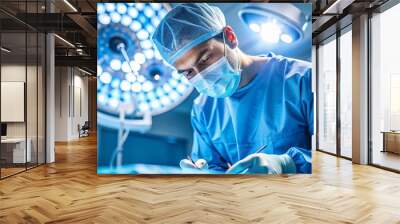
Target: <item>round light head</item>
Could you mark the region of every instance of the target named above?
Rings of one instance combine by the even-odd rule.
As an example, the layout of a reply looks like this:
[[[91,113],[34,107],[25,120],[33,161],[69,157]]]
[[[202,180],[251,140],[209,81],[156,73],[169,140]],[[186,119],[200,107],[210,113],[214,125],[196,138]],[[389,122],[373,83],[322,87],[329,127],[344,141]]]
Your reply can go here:
[[[250,30],[259,34],[263,41],[274,44],[280,42],[288,44],[301,40],[303,37],[303,29],[307,24],[307,19],[303,12],[292,4],[285,4],[284,8],[281,4],[261,4],[263,5],[245,7],[239,11],[239,16],[243,22],[247,25]]]
[[[135,111],[127,110],[126,118],[140,116],[149,111],[153,115],[161,114],[172,109],[181,103],[191,93],[193,89],[186,78],[177,74],[176,70],[165,64],[153,45],[150,38],[155,26],[165,16],[165,12],[169,10],[168,5],[161,3],[98,3],[98,83],[97,87],[98,103],[98,113],[101,113],[118,118],[122,105],[134,104]],[[125,51],[126,55],[122,53],[121,48]]]

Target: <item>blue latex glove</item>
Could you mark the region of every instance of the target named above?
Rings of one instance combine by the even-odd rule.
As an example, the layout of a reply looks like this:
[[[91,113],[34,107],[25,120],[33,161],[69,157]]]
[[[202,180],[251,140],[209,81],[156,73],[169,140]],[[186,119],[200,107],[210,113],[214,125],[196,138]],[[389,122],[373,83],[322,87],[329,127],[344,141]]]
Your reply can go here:
[[[303,173],[311,173],[311,151],[299,148],[291,147],[285,154],[279,155],[268,154],[262,153],[258,153],[252,154],[239,161],[232,166],[226,173],[231,174],[280,174]]]
[[[208,168],[208,164],[206,160],[202,159],[200,159],[195,162],[192,161],[188,159],[182,159],[179,164],[181,168],[181,169],[185,170],[186,169],[202,169],[207,170]]]
[[[231,168],[227,170],[226,174],[280,174],[284,173],[287,174],[292,173],[296,173],[296,167],[294,161],[287,154],[277,155],[261,153],[256,153],[248,156],[234,164]]]

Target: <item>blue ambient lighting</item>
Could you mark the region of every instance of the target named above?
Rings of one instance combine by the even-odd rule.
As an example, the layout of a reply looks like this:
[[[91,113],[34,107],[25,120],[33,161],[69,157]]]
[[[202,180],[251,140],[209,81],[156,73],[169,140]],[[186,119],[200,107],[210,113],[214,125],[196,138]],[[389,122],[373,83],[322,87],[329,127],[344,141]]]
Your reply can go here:
[[[135,103],[136,109],[133,115],[140,115],[149,110],[153,116],[170,110],[179,104],[190,94],[193,89],[189,82],[183,77],[177,74],[176,70],[166,65],[151,41],[150,37],[155,28],[166,14],[169,9],[169,5],[161,3],[97,3],[98,25],[98,104],[99,112],[118,115],[121,103]]]

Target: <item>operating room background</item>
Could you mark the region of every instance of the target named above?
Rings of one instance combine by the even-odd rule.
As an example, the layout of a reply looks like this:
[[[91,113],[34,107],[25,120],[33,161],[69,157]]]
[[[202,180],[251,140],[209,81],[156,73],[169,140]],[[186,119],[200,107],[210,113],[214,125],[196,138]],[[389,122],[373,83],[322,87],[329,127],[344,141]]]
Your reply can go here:
[[[191,126],[190,115],[193,101],[198,94],[194,89],[188,98],[175,108],[169,111],[153,117],[151,130],[143,134],[131,132],[128,137],[124,145],[123,160],[123,164],[139,163],[178,166],[180,160],[186,157],[190,152],[193,139],[193,130]],[[304,60],[311,61],[311,26],[307,27],[301,40],[288,44],[279,43],[275,44],[262,41],[259,33],[252,32],[246,24],[241,21],[238,15],[239,10],[251,4],[253,6],[258,4],[252,3],[231,4],[225,3],[210,3],[210,5],[218,6],[224,13],[228,25],[232,26],[239,39],[239,46],[241,50],[248,54],[257,55],[262,55],[271,52],[277,54]],[[109,165],[112,154],[116,147],[117,141],[118,130],[99,126],[98,129],[98,146],[99,150],[98,159],[98,166],[104,166]],[[304,12],[311,12],[306,4],[293,4]],[[175,3],[171,5],[174,7]]]

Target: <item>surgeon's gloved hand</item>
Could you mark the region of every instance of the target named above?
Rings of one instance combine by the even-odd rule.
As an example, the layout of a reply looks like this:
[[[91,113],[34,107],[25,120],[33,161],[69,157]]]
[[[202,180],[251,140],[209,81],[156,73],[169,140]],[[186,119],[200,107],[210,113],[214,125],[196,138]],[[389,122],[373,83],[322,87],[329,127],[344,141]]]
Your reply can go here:
[[[312,165],[311,150],[304,149],[296,147],[292,147],[284,154],[286,154],[290,156],[294,162],[296,166],[297,173],[300,173],[311,174],[312,170]]]
[[[226,174],[280,174],[284,173],[287,174],[292,173],[296,173],[296,167],[294,162],[289,155],[285,154],[279,155],[268,154],[262,153],[255,153],[248,156],[234,164],[231,168],[227,170]]]
[[[204,170],[208,169],[208,164],[206,160],[202,159],[197,160],[194,164],[190,159],[183,159],[180,161],[180,165],[181,169],[199,169]]]

